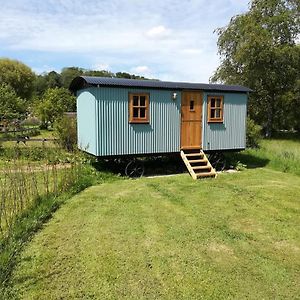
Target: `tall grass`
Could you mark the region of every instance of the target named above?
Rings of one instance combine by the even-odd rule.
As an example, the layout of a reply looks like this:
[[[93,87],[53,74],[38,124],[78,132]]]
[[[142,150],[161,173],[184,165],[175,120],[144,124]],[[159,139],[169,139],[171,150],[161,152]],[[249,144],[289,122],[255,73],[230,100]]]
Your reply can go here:
[[[260,142],[260,148],[252,149],[248,149],[242,153],[238,155],[238,159],[249,166],[267,166],[279,171],[300,175],[300,137],[296,135],[281,135],[272,139],[265,139]]]
[[[51,195],[56,196],[71,188],[74,183],[77,182],[80,176],[82,165],[74,162],[70,163],[46,163],[38,166],[34,163],[17,160],[16,159],[0,171],[0,237],[5,237],[13,224],[16,218],[32,205],[38,198]]]

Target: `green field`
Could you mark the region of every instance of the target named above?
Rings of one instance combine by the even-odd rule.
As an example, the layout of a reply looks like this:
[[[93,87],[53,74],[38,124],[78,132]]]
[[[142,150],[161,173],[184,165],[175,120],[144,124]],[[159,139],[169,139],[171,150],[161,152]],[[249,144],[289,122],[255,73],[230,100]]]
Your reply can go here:
[[[138,180],[123,180],[92,187],[74,197],[56,213],[54,217],[35,237],[22,254],[19,264],[13,273],[12,282],[14,292],[23,299],[214,299],[232,298],[239,299],[294,299],[299,296],[300,268],[300,246],[299,213],[300,178],[295,175],[287,174],[264,168],[259,168],[232,174],[222,174],[216,179],[194,181],[186,174],[162,178],[146,178]]]
[[[196,299],[295,299],[299,296],[300,269],[300,217],[300,141],[296,136],[261,141],[261,149],[250,149],[235,155],[232,164],[247,165],[247,169],[237,173],[222,173],[217,178],[193,181],[187,173],[169,177],[145,178],[135,180],[121,179],[108,173],[103,180],[93,180],[102,184],[91,187],[70,199],[65,203],[23,249],[13,262],[12,273],[6,286],[4,299]],[[46,154],[40,147],[25,146],[22,151],[22,158],[25,166],[29,161],[33,166],[41,166],[49,156],[61,156],[51,146]],[[166,174],[181,170],[178,160],[149,161],[145,163],[152,171],[145,174]],[[7,168],[9,162],[2,156],[2,168]],[[99,165],[100,169],[106,165]]]

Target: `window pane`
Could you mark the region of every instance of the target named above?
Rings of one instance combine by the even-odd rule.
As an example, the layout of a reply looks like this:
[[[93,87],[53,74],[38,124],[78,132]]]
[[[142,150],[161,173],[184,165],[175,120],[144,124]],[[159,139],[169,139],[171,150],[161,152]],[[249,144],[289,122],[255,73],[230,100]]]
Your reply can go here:
[[[215,116],[216,118],[220,118],[221,116],[221,110],[220,109],[216,109],[215,112]]]
[[[211,118],[215,118],[215,110],[213,109],[211,109]]]
[[[138,106],[139,104],[139,96],[133,96],[133,106]]]
[[[144,108],[140,108],[140,118],[145,118],[146,116],[146,109]]]
[[[211,107],[215,107],[215,98],[211,98]]]
[[[221,107],[221,99],[219,98],[220,99],[216,99],[216,107]]]
[[[194,101],[192,100],[190,100],[190,111],[193,111],[194,109]]]
[[[139,108],[133,108],[133,116],[134,118],[138,118],[139,116],[138,117]]]
[[[145,96],[140,96],[140,106],[146,106],[146,100]]]

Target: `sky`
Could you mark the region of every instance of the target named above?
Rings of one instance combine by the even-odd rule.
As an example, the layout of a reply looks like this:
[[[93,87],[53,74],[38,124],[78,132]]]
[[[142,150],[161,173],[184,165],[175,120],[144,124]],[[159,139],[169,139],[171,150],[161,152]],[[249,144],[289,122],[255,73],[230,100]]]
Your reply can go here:
[[[227,25],[232,17],[248,10],[248,0],[112,0],[9,0],[0,0],[0,56],[20,60],[32,68],[38,74],[54,70],[60,72],[63,67],[73,66],[96,70],[108,70],[114,72],[127,72],[151,78],[172,81],[207,82],[218,66],[220,61],[217,52],[217,35],[213,30]]]

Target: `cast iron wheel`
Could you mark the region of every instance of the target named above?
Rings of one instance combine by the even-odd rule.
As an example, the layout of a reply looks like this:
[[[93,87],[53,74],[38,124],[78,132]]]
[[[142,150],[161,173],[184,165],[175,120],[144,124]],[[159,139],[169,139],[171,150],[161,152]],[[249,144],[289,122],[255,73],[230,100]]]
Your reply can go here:
[[[226,165],[226,160],[224,154],[221,152],[216,152],[209,155],[209,160],[211,164],[216,171],[223,171],[225,169]]]
[[[125,175],[129,177],[134,178],[142,177],[144,173],[144,166],[142,162],[138,160],[131,160],[127,165],[125,169]]]

